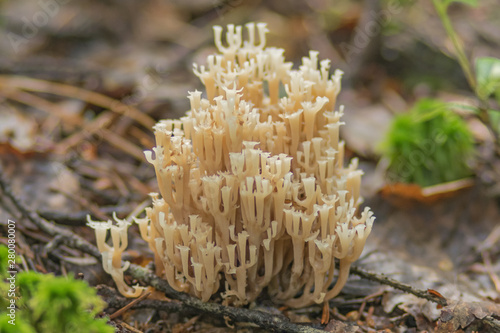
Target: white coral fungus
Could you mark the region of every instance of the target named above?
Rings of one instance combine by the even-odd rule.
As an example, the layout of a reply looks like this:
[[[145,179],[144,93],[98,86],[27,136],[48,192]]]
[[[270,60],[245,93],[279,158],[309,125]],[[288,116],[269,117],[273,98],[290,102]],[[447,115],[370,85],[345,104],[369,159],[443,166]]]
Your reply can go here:
[[[160,193],[153,195],[153,207],[147,209],[147,217],[137,220],[142,235],[153,252],[156,274],[164,278],[176,290],[191,293],[206,301],[222,287],[225,304],[242,305],[254,300],[266,286],[274,301],[293,307],[325,302],[338,294],[346,281],[351,263],[359,258],[374,221],[370,208],[358,213],[361,172],[355,159],[344,168],[344,142],[339,140],[339,130],[343,108],[335,109],[336,97],[340,90],[341,70],[329,76],[330,62],[326,60],[318,61],[318,52],[311,51],[297,71],[283,58],[284,49],[265,48],[266,24],[248,23],[247,40],[243,41],[242,26],[228,25],[223,46],[222,27],[214,27],[216,45],[220,53],[208,57],[206,66],[194,65],[194,71],[206,87],[206,98],[199,90],[189,93],[191,108],[181,120],[162,120],[154,127],[157,147],[145,152],[147,161],[155,167]],[[99,247],[112,262],[123,249],[124,239],[119,246],[113,235],[114,248],[103,245],[102,227],[97,227]],[[128,295],[136,293],[124,287],[122,267],[105,263],[123,293]],[[116,229],[123,230],[123,223]]]

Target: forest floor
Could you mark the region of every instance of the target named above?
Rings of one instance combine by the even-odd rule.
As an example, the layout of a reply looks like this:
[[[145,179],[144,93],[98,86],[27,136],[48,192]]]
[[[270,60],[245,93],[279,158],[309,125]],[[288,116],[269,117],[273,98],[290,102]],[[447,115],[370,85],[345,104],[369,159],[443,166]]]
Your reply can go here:
[[[17,234],[20,269],[60,275],[81,275],[110,305],[104,310],[119,332],[262,332],[277,328],[264,321],[238,320],[256,309],[296,324],[291,329],[309,328],[334,332],[500,332],[500,158],[486,127],[474,117],[465,117],[477,141],[478,161],[472,166],[475,174],[468,188],[423,202],[397,194],[383,194],[388,187],[378,146],[395,114],[406,111],[417,99],[430,96],[473,104],[475,99],[456,60],[451,55],[450,44],[429,0],[407,5],[404,1],[383,2],[317,1],[305,2],[295,1],[197,0],[165,2],[161,0],[57,2],[50,10],[35,2],[1,1],[3,20],[0,43],[0,157],[1,161],[0,234],[6,236],[7,218],[19,222]],[[289,309],[276,306],[264,295],[238,315],[225,320],[220,311],[206,312],[173,299],[157,303],[142,300],[116,315],[129,301],[117,295],[112,279],[104,272],[98,258],[67,240],[74,236],[55,237],[61,228],[95,245],[94,231],[86,226],[86,218],[110,220],[114,211],[122,219],[151,204],[149,194],[158,190],[153,167],[145,161],[143,151],[155,146],[151,126],[160,119],[180,117],[189,107],[187,91],[201,90],[201,84],[192,71],[192,62],[203,63],[206,56],[214,51],[211,26],[251,22],[267,22],[271,31],[267,44],[286,49],[286,58],[298,64],[311,48],[345,72],[343,87],[337,103],[345,105],[345,123],[340,134],[346,143],[348,158],[358,157],[363,172],[362,196],[375,213],[377,219],[364,251],[341,294],[329,302],[329,307],[313,306],[302,309]],[[500,55],[500,9],[495,0],[484,0],[475,8],[459,3],[450,8],[450,16],[471,57]],[[123,258],[141,266],[150,261],[150,253],[134,225],[129,232],[130,245]],[[386,13],[387,26],[363,37],[367,17],[375,13]],[[8,238],[1,236],[0,243],[6,243]]]

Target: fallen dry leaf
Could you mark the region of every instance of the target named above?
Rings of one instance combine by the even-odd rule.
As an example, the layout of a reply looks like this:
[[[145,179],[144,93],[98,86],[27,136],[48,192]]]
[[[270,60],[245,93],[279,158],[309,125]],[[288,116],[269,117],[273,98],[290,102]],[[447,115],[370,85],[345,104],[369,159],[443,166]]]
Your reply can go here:
[[[466,328],[472,324],[478,319],[482,319],[488,316],[500,316],[500,305],[487,301],[477,302],[450,301],[450,305],[443,308],[440,318],[438,322],[437,332],[449,332],[452,328],[454,332]]]
[[[7,143],[17,150],[22,153],[28,152],[34,148],[36,142],[35,138],[36,132],[36,121],[32,118],[25,116],[15,108],[11,108],[1,104],[0,109],[0,144],[4,144]]]
[[[395,183],[384,186],[380,191],[383,196],[394,202],[398,203],[423,202],[421,203],[431,204],[443,199],[451,197],[461,190],[472,187],[474,183],[472,177],[435,185],[423,188],[416,184]]]

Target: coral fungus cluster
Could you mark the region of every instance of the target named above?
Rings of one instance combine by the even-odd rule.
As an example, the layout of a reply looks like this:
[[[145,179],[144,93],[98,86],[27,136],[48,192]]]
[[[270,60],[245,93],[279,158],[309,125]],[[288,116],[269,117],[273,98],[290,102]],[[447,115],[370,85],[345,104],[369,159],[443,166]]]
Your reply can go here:
[[[318,61],[318,52],[311,51],[297,71],[283,58],[284,49],[265,47],[266,24],[248,23],[245,42],[242,26],[228,25],[223,46],[222,27],[214,26],[216,46],[221,54],[209,55],[206,66],[194,66],[194,71],[206,88],[206,97],[199,91],[189,93],[190,109],[180,120],[162,120],[155,127],[156,147],[146,153],[146,159],[155,167],[160,193],[152,195],[154,205],[146,210],[147,217],[137,220],[142,236],[152,249],[157,274],[167,280],[174,289],[193,294],[206,301],[222,287],[225,304],[242,305],[254,300],[265,287],[274,301],[295,307],[324,302],[337,295],[346,282],[351,263],[360,256],[374,219],[369,208],[358,213],[361,171],[357,169],[357,161],[353,160],[348,167],[344,167],[344,143],[338,139],[343,109],[335,110],[336,97],[340,89],[341,71],[329,74],[330,64],[328,60]],[[106,269],[113,275],[123,294],[134,295],[141,290],[129,287],[123,281],[123,269],[117,260],[127,239],[118,241],[128,226],[124,220],[117,224],[91,224],[102,231],[111,228],[116,247],[101,245]],[[105,242],[101,235],[97,241]]]

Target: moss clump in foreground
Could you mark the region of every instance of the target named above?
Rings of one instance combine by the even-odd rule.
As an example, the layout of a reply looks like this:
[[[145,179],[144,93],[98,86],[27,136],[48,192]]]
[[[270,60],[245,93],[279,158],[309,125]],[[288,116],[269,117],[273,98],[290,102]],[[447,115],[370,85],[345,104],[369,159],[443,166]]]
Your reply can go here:
[[[15,279],[7,272],[9,254],[6,246],[0,246],[0,279],[0,306],[6,310],[10,304],[14,304],[15,310],[0,315],[0,333],[64,333],[68,332],[75,333],[114,333],[114,328],[106,324],[106,319],[95,319],[96,315],[104,309],[104,302],[96,295],[96,291],[85,282],[71,277],[59,277],[37,273],[32,271],[27,271],[14,274]]]

